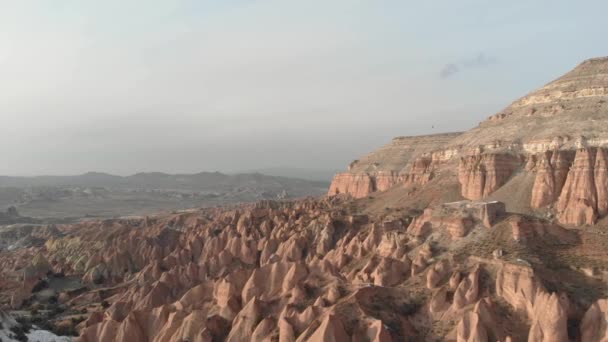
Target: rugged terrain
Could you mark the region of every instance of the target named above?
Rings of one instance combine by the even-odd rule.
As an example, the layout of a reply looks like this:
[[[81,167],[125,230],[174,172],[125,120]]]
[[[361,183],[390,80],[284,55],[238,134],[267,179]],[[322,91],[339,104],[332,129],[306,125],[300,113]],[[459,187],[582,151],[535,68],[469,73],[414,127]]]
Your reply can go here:
[[[10,324],[15,331],[52,331],[57,335],[78,335],[77,341],[583,341],[608,341],[608,159],[608,92],[608,57],[585,61],[571,72],[519,100],[470,131],[418,137],[402,137],[351,164],[348,171],[336,176],[326,197],[284,201],[263,201],[231,207],[202,208],[147,216],[85,221],[73,224],[14,225],[2,233],[12,241],[10,249],[0,252],[0,305],[20,320]]]

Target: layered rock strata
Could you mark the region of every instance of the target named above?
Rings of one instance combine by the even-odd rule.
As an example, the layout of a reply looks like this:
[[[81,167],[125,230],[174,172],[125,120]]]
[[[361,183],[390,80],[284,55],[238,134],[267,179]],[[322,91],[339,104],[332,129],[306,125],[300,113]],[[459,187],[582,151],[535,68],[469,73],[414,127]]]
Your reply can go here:
[[[347,172],[341,173],[335,176],[328,193],[329,195],[348,194],[356,198],[364,197],[376,191],[385,191],[398,184],[424,184],[433,178],[437,165],[453,157],[457,150],[443,150],[442,147],[461,133],[446,133],[433,135],[395,138],[392,142],[350,164]]]
[[[481,199],[489,195],[506,183],[516,169],[520,167],[522,163],[520,156],[509,154],[494,154],[488,154],[472,155],[461,158],[459,168],[459,179],[461,186],[461,193],[464,198],[475,200]]]
[[[457,202],[446,203],[433,208],[428,208],[419,216],[413,219],[408,228],[408,232],[411,236],[418,237],[422,237],[426,236],[434,229],[441,228],[445,228],[454,239],[461,238],[465,236],[476,226],[488,228],[492,227],[506,212],[504,203],[496,201],[489,202],[475,201],[461,201]]]
[[[589,147],[573,151],[555,151],[542,153],[530,159],[536,174],[532,194],[531,207],[538,208],[549,206],[554,206],[561,223],[573,225],[594,224],[599,217],[605,216],[608,211],[608,149]]]

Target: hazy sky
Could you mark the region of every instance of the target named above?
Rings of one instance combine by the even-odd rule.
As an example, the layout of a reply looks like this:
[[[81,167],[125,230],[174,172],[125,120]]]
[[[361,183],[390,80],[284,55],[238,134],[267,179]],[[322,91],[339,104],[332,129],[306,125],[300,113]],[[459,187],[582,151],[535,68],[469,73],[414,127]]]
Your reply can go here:
[[[230,171],[280,166],[319,168],[342,168],[351,160],[389,141],[392,137],[469,129],[516,98],[568,71],[585,58],[607,55],[608,1],[536,0],[489,1],[485,0],[408,1],[404,0],[270,0],[266,1],[144,0],[65,1],[0,0],[0,144],[2,151],[0,174],[74,174],[93,170],[124,174],[142,171],[191,172],[206,170]]]

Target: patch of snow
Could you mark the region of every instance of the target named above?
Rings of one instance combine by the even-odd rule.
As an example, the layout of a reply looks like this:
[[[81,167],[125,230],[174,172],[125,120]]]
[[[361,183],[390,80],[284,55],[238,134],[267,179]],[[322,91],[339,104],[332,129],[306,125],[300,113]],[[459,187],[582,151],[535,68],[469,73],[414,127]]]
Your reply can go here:
[[[20,342],[13,338],[14,334],[10,329],[13,327],[20,325],[11,315],[5,312],[0,311],[0,341],[5,342]],[[32,329],[29,333],[26,334],[29,342],[72,342],[75,338],[64,336],[58,336],[49,331],[43,330]]]
[[[30,330],[30,332],[26,334],[29,342],[72,342],[75,338],[64,336],[58,336],[49,331],[43,330]],[[9,330],[11,329],[5,326],[4,329],[0,329],[0,340],[4,342],[20,342],[12,337],[15,335]]]
[[[48,331],[44,330],[31,330],[30,333],[26,334],[30,342],[72,342],[74,338],[65,336],[58,336]]]

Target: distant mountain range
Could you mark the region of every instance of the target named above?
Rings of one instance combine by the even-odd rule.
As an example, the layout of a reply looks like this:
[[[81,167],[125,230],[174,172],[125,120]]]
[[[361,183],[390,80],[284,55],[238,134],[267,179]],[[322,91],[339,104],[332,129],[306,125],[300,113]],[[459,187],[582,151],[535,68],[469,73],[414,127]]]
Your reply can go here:
[[[148,188],[153,187],[168,189],[197,189],[206,190],[223,188],[227,186],[231,187],[238,184],[279,185],[289,186],[313,184],[320,187],[328,186],[333,174],[324,180],[310,181],[317,176],[303,177],[285,176],[277,174],[264,174],[255,171],[250,173],[227,174],[216,172],[203,172],[192,174],[170,174],[159,172],[143,172],[128,176],[121,176],[98,172],[89,172],[81,175],[63,176],[36,176],[30,177],[0,176],[0,187],[62,186],[116,187],[132,187],[137,188],[141,187]],[[300,174],[304,175],[303,169]]]
[[[259,173],[271,176],[276,176],[292,178],[296,178],[308,180],[319,181],[325,181],[330,182],[335,175],[342,171],[339,169],[320,169],[304,168],[282,167],[273,167],[269,168],[264,168],[249,170],[245,171],[245,173]]]
[[[23,215],[34,217],[54,217],[111,216],[140,214],[163,210],[171,210],[214,205],[247,202],[265,199],[284,199],[323,195],[328,190],[329,180],[322,181],[266,175],[259,173],[226,174],[218,172],[204,172],[193,174],[170,174],[157,172],[139,173],[128,176],[120,176],[97,172],[91,172],[80,175],[66,176],[46,176],[24,177],[0,176],[0,209],[15,205]]]

